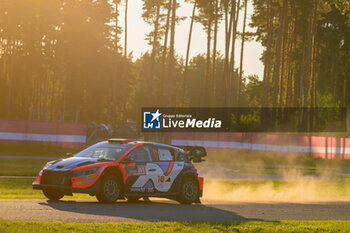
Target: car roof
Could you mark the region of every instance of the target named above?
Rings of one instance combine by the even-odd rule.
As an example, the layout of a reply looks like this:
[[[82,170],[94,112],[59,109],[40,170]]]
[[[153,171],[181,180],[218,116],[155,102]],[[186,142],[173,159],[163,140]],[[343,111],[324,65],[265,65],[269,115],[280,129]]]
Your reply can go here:
[[[140,143],[146,144],[150,144],[156,146],[165,147],[173,149],[174,149],[178,148],[170,145],[164,144],[153,142],[142,142]]]
[[[173,149],[177,149],[178,147],[173,146],[165,144],[154,142],[144,141],[140,140],[122,139],[110,139],[106,141],[104,141],[104,143],[113,144],[113,143],[118,144],[131,144],[135,145],[137,144],[152,145],[156,146],[165,147]]]

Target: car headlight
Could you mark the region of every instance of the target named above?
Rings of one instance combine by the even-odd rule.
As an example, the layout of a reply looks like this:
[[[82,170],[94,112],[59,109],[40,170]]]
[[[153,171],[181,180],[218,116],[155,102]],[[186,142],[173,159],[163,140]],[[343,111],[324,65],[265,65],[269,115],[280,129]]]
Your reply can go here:
[[[91,178],[97,175],[95,174],[99,171],[100,167],[94,167],[96,168],[91,168],[77,171],[76,170],[73,174],[74,177],[79,176],[86,176],[87,178]]]

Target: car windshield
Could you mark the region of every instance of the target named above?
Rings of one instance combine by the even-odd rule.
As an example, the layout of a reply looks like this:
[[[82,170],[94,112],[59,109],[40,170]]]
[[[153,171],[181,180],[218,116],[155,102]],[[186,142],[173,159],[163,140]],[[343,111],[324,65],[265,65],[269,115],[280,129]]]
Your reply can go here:
[[[74,157],[96,158],[103,160],[117,160],[121,156],[129,149],[134,145],[126,144],[119,144],[111,145],[107,143],[102,143],[104,144],[98,144],[90,147],[74,155]]]

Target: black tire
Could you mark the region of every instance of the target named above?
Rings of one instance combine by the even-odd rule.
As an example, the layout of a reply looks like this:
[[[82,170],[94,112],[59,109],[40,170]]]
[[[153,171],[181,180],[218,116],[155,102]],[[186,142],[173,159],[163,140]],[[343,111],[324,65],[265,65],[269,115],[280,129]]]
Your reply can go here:
[[[128,196],[126,197],[128,201],[129,202],[133,202],[131,203],[135,202],[138,202],[140,198],[141,197],[133,196]]]
[[[111,203],[115,202],[118,198],[120,194],[121,187],[119,179],[116,176],[112,175],[106,175],[103,179],[101,183],[99,194],[96,195],[97,198],[99,202],[104,203]]]
[[[178,196],[178,201],[182,204],[191,204],[195,202],[198,198],[199,192],[199,188],[197,180],[191,177],[185,177],[182,182],[181,184],[179,198]]]
[[[59,200],[64,197],[64,194],[61,193],[55,190],[45,190],[44,188],[43,193],[49,200],[53,200],[55,201]]]

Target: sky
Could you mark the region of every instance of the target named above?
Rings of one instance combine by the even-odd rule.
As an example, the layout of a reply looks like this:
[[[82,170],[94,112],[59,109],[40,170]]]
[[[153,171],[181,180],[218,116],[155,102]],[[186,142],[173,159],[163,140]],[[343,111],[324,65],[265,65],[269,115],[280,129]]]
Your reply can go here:
[[[152,27],[142,20],[142,0],[129,0],[128,15],[128,53],[132,52],[134,58],[138,58],[143,53],[151,49],[146,40],[145,39],[146,34],[152,30]],[[193,8],[192,4],[187,3],[182,0],[179,0],[180,7],[177,11],[178,16],[188,17],[176,26],[175,45],[176,52],[181,56],[185,57],[186,53],[188,36],[190,24],[190,20]],[[257,75],[261,78],[263,75],[263,65],[260,59],[263,49],[260,43],[255,41],[245,42],[243,66],[244,75]],[[195,55],[206,53],[206,34],[201,24],[195,22],[193,29],[190,57],[197,56]],[[222,23],[219,27],[219,31],[218,38],[217,47],[224,55],[224,25],[222,20]],[[239,63],[241,45],[241,41],[239,38],[236,42],[236,52],[235,56],[236,60],[236,68]],[[124,25],[124,11],[125,7],[122,0],[122,4],[119,8],[120,14],[119,24],[123,29]],[[246,30],[249,31],[255,31],[248,26],[253,9],[252,4],[249,4],[248,9]],[[237,30],[242,31],[243,21],[243,9],[240,13],[240,18]],[[120,40],[124,41],[123,34]]]

